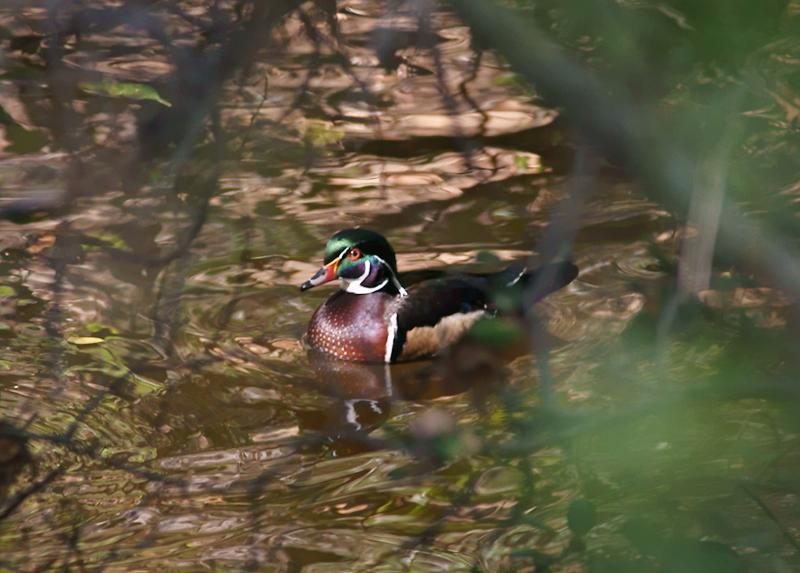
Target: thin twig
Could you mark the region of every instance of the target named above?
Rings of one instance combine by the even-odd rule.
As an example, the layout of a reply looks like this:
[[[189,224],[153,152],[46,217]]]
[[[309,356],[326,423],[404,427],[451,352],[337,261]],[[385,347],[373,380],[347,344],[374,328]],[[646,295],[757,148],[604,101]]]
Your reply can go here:
[[[739,484],[742,489],[759,507],[765,514],[778,528],[789,544],[800,554],[800,544],[795,538],[790,530],[754,491],[747,483],[743,482]]]

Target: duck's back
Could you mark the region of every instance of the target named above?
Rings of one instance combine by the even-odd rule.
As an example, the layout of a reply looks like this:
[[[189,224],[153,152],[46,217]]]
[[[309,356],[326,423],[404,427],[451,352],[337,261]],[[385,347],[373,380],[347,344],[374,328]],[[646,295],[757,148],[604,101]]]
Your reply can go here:
[[[400,302],[397,314],[397,332],[393,360],[411,360],[436,354],[446,349],[466,334],[483,315],[496,313],[495,298],[508,298],[513,308],[504,309],[522,313],[526,304],[531,304],[574,280],[578,273],[577,267],[566,260],[545,265],[533,271],[527,271],[523,265],[513,265],[500,272],[483,274],[441,274],[420,281],[409,288],[409,296]]]

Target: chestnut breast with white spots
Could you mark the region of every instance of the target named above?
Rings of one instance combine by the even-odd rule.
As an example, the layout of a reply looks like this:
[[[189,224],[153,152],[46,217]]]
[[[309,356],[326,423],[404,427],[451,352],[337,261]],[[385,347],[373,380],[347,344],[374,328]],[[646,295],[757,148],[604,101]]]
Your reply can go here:
[[[343,360],[367,362],[383,362],[386,354],[389,314],[395,305],[394,296],[379,292],[368,294],[354,294],[342,291],[338,291],[316,310],[310,322],[307,341],[311,347]]]

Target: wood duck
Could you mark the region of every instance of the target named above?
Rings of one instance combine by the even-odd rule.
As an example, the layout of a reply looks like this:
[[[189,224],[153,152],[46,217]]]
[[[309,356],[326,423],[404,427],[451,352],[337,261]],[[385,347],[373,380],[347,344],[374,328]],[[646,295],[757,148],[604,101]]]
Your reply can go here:
[[[335,233],[327,242],[322,268],[300,286],[301,292],[340,278],[340,290],[330,296],[314,313],[308,327],[307,342],[311,348],[345,361],[390,363],[432,356],[442,351],[462,337],[478,319],[497,312],[500,300],[516,299],[517,311],[572,282],[578,273],[577,266],[567,261],[547,264],[530,273],[523,265],[515,264],[497,273],[481,274],[426,271],[398,275],[394,250],[381,234],[364,228],[349,228]]]

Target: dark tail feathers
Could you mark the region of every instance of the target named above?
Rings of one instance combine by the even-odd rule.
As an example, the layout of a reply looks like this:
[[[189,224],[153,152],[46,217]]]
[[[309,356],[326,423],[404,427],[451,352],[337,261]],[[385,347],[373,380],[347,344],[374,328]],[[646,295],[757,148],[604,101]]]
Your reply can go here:
[[[520,263],[513,264],[493,277],[497,280],[495,284],[497,289],[509,288],[519,285],[523,290],[524,306],[528,306],[540,300],[549,294],[562,288],[572,282],[578,275],[578,267],[570,261],[562,261],[546,264],[532,271],[527,271],[524,265]]]

